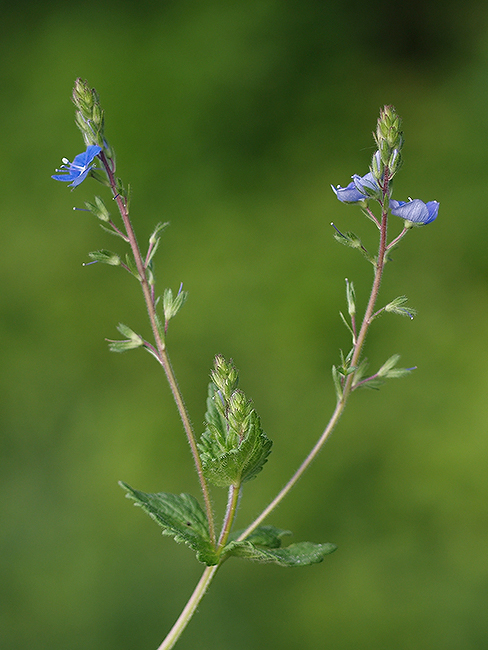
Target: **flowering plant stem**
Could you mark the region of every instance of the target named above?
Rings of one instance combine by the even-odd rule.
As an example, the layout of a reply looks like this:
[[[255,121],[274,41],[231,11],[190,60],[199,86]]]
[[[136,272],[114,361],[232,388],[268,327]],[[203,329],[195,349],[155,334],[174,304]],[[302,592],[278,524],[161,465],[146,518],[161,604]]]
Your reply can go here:
[[[240,536],[239,540],[244,539],[259,526],[264,519],[271,513],[295,485],[318,454],[337,424],[344,410],[350,394],[353,388],[354,372],[347,376],[343,389],[342,397],[338,400],[333,413],[326,427],[318,440],[310,452],[296,471],[283,488],[263,511]],[[380,239],[378,255],[371,293],[359,333],[354,343],[354,350],[350,365],[351,369],[357,367],[365,341],[367,332],[372,320],[384,269],[387,236],[388,212],[385,206],[385,198],[388,192],[388,175],[386,170],[384,183],[382,189],[383,199],[380,203],[382,212],[380,228]]]
[[[344,384],[342,396],[337,402],[335,409],[325,429],[310,452],[293,475],[282,489],[262,512],[238,537],[237,541],[245,540],[268,516],[279,504],[291,490],[305,472],[316,457],[335,428],[344,410],[349,397],[353,389],[354,372],[347,376]],[[379,249],[371,292],[359,333],[354,343],[354,349],[350,367],[354,369],[358,365],[369,327],[372,321],[383,274],[386,254],[388,249],[387,240],[388,211],[386,205],[386,198],[388,194],[388,170],[386,169],[382,188],[380,233]],[[192,617],[199,603],[205,594],[223,560],[218,566],[206,567],[194,591],[178,619],[158,650],[169,650],[173,647]],[[239,490],[231,486],[229,493],[229,501],[222,531],[219,541],[219,548],[223,547],[230,531],[230,527],[235,515]]]
[[[347,187],[332,187],[338,199],[345,203],[359,203],[363,212],[375,225],[380,234],[377,257],[370,255],[357,236],[350,232],[343,234],[335,227],[335,237],[340,243],[359,250],[374,267],[374,275],[370,295],[360,327],[357,332],[354,285],[346,280],[349,323],[341,312],[342,319],[352,336],[352,347],[347,355],[341,354],[341,366],[332,368],[337,397],[336,406],[326,427],[297,470],[269,504],[244,531],[231,534],[243,483],[255,477],[266,463],[272,443],[263,430],[252,403],[238,387],[238,373],[232,362],[228,362],[220,355],[216,356],[207,398],[206,428],[198,443],[166,349],[166,337],[169,320],[178,312],[186,297],[181,287],[176,298],[168,288],[162,296],[164,323],[156,311],[159,299],[155,295],[152,260],[159,243],[159,234],[167,224],[158,224],[150,239],[146,258],[142,256],[129,215],[128,194],[115,174],[115,155],[103,136],[104,116],[96,91],[78,78],[73,93],[73,100],[77,108],[76,121],[83,134],[87,149],[70,163],[66,157],[54,180],[71,182],[70,187],[74,188],[90,175],[110,188],[123,222],[123,230],[114,224],[101,198],[95,196],[95,202],[84,205],[102,221],[102,227],[123,239],[131,248],[133,259],[129,256],[124,264],[117,253],[101,250],[88,254],[93,260],[121,266],[140,282],[155,342],[149,343],[125,325],[119,324],[118,329],[127,338],[122,341],[110,341],[110,349],[120,352],[142,346],[154,356],[163,368],[181,419],[192,454],[204,500],[204,510],[193,496],[185,493],[178,495],[166,493],[147,494],[120,482],[130,498],[163,527],[164,533],[189,546],[195,551],[199,561],[207,565],[194,591],[174,625],[157,650],[171,650],[191,619],[220,566],[232,555],[260,562],[273,562],[282,566],[305,566],[319,562],[337,548],[333,543],[298,542],[282,548],[280,538],[290,532],[268,525],[260,525],[289,493],[317,456],[337,424],[353,391],[366,384],[372,387],[386,378],[403,376],[413,369],[394,368],[400,355],[393,355],[370,377],[363,377],[367,363],[361,356],[370,325],[379,314],[388,311],[413,318],[415,310],[406,305],[406,296],[400,296],[375,311],[387,255],[412,227],[428,224],[437,218],[439,202],[416,199],[407,202],[391,200],[392,179],[400,167],[403,141],[399,118],[392,106],[386,106],[380,112],[375,139],[378,148],[373,157],[369,173],[362,177],[355,173]],[[209,483],[228,488],[228,501],[220,532],[216,533],[215,521],[209,490]],[[387,244],[388,211],[404,220],[403,232]],[[376,217],[368,206],[371,199],[380,204],[380,218]],[[101,161],[107,177],[99,174],[94,164],[95,157]]]
[[[154,355],[163,368],[181,419],[190,447],[203,495],[208,522],[211,542],[215,545],[215,529],[214,518],[207,481],[204,476],[195,436],[188,412],[167,352],[165,343],[162,338],[158,325],[154,295],[149,284],[146,269],[129,215],[125,201],[117,189],[116,181],[112,167],[103,150],[100,155],[101,160],[108,177],[114,200],[116,201],[126,232],[128,241],[132,250],[144,297],[156,347]]]

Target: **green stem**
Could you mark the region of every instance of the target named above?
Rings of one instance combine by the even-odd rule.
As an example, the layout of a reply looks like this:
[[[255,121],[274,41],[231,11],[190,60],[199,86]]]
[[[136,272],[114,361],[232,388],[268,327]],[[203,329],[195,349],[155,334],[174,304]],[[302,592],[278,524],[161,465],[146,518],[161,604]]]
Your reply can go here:
[[[174,398],[191,450],[203,495],[208,522],[211,541],[214,545],[216,539],[214,519],[208,486],[204,476],[195,436],[187,409],[180,390],[166,350],[166,346],[159,329],[155,304],[147,277],[146,269],[129,215],[125,201],[117,190],[114,174],[109,161],[102,150],[100,157],[108,177],[110,185],[122,219],[133,254],[142,289],[158,355],[157,357],[164,370]]]
[[[284,487],[262,512],[246,529],[240,536],[237,541],[242,541],[261,524],[264,519],[274,510],[295,485],[319,453],[328,438],[336,426],[344,410],[353,387],[354,372],[347,376],[343,389],[342,397],[338,401],[335,409],[324,431],[308,455]],[[350,367],[357,367],[369,327],[371,323],[384,269],[385,259],[387,248],[387,210],[383,207],[385,203],[385,198],[388,192],[388,171],[386,168],[383,190],[382,215],[380,229],[380,238],[378,256],[371,293],[359,333],[355,342],[353,355],[351,360]]]
[[[191,619],[197,607],[207,590],[209,585],[218,569],[220,565],[206,567],[194,591],[173,627],[157,650],[171,650],[174,646]]]
[[[218,551],[220,551],[226,544],[231,530],[233,521],[235,517],[237,509],[240,493],[240,486],[231,485],[229,488],[228,500],[226,512],[221,532],[218,543]]]

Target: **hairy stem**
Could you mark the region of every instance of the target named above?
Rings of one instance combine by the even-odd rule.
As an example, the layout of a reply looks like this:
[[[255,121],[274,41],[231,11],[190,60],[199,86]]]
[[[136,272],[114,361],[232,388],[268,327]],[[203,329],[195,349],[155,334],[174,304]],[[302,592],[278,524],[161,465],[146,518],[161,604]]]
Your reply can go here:
[[[154,298],[147,276],[146,269],[124,199],[117,190],[114,172],[103,150],[99,155],[105,170],[126,231],[127,236],[134,258],[155,342],[157,353],[156,357],[162,366],[164,370],[174,398],[191,450],[203,495],[212,543],[215,544],[215,529],[213,512],[207,483],[204,476],[195,436],[188,412],[180,390],[166,350],[166,346],[159,329]]]
[[[308,455],[290,479],[277,495],[262,512],[246,529],[237,540],[242,541],[261,524],[264,519],[274,510],[295,485],[316,457],[337,424],[344,410],[353,387],[354,373],[350,373],[347,377],[344,384],[342,396],[338,401],[335,409],[324,431]],[[385,201],[388,191],[388,168],[385,172],[383,188],[382,214],[380,228],[380,238],[378,256],[371,293],[359,333],[354,343],[354,350],[350,365],[351,368],[357,368],[368,330],[371,323],[384,269],[385,259],[387,248],[387,211],[384,207]]]
[[[191,619],[198,605],[205,594],[208,587],[220,565],[206,567],[194,591],[173,627],[168,634],[157,650],[171,650],[174,646]]]

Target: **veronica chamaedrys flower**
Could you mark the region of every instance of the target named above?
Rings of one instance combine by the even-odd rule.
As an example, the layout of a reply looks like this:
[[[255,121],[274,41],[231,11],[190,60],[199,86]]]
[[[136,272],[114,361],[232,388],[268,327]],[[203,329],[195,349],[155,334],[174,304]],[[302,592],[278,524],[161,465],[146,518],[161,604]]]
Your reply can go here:
[[[76,187],[85,179],[94,165],[92,163],[94,159],[101,151],[101,147],[97,145],[89,145],[85,152],[77,155],[71,164],[68,159],[62,158],[63,164],[60,169],[55,170],[62,173],[59,175],[52,175],[52,178],[59,181],[72,181],[69,187]]]
[[[368,199],[371,194],[376,194],[380,191],[376,181],[372,173],[370,172],[362,177],[356,174],[352,176],[352,181],[345,189],[338,185],[337,188],[332,185],[331,186],[338,199],[342,202],[349,203],[354,203]]]
[[[410,200],[407,202],[390,199],[390,205],[391,213],[394,215],[418,225],[425,225],[432,222],[436,219],[438,214],[439,204],[437,201],[432,201],[425,203],[419,199]]]

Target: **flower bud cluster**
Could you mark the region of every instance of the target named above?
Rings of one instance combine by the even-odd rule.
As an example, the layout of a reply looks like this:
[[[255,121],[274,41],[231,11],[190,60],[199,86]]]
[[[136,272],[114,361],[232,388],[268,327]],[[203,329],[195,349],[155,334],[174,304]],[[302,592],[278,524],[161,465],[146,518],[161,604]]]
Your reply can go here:
[[[370,171],[378,182],[381,183],[384,177],[386,168],[388,172],[389,181],[399,169],[402,161],[401,152],[404,140],[402,131],[400,130],[401,120],[392,106],[386,106],[380,110],[380,115],[378,119],[376,133],[372,134],[378,148],[373,157]]]
[[[76,108],[75,121],[83,136],[86,145],[97,145],[103,148],[106,144],[104,141],[104,113],[101,107],[98,93],[95,89],[91,89],[86,81],[79,78],[75,82],[72,96],[72,100]]]
[[[369,173],[363,176],[356,174],[352,175],[352,180],[346,187],[336,186],[331,186],[338,199],[345,203],[357,203],[363,208],[363,212],[379,226],[379,222],[374,219],[367,203],[372,199],[378,201],[384,210],[390,208],[392,214],[403,219],[406,229],[431,223],[438,217],[439,203],[435,201],[424,202],[419,199],[410,199],[406,202],[391,199],[392,187],[391,180],[402,164],[401,150],[404,142],[403,134],[400,129],[401,120],[392,106],[385,106],[380,112],[376,131],[373,135],[377,148],[373,156]],[[342,239],[348,239],[347,245],[354,247],[349,232],[347,237],[337,238],[343,243]]]

